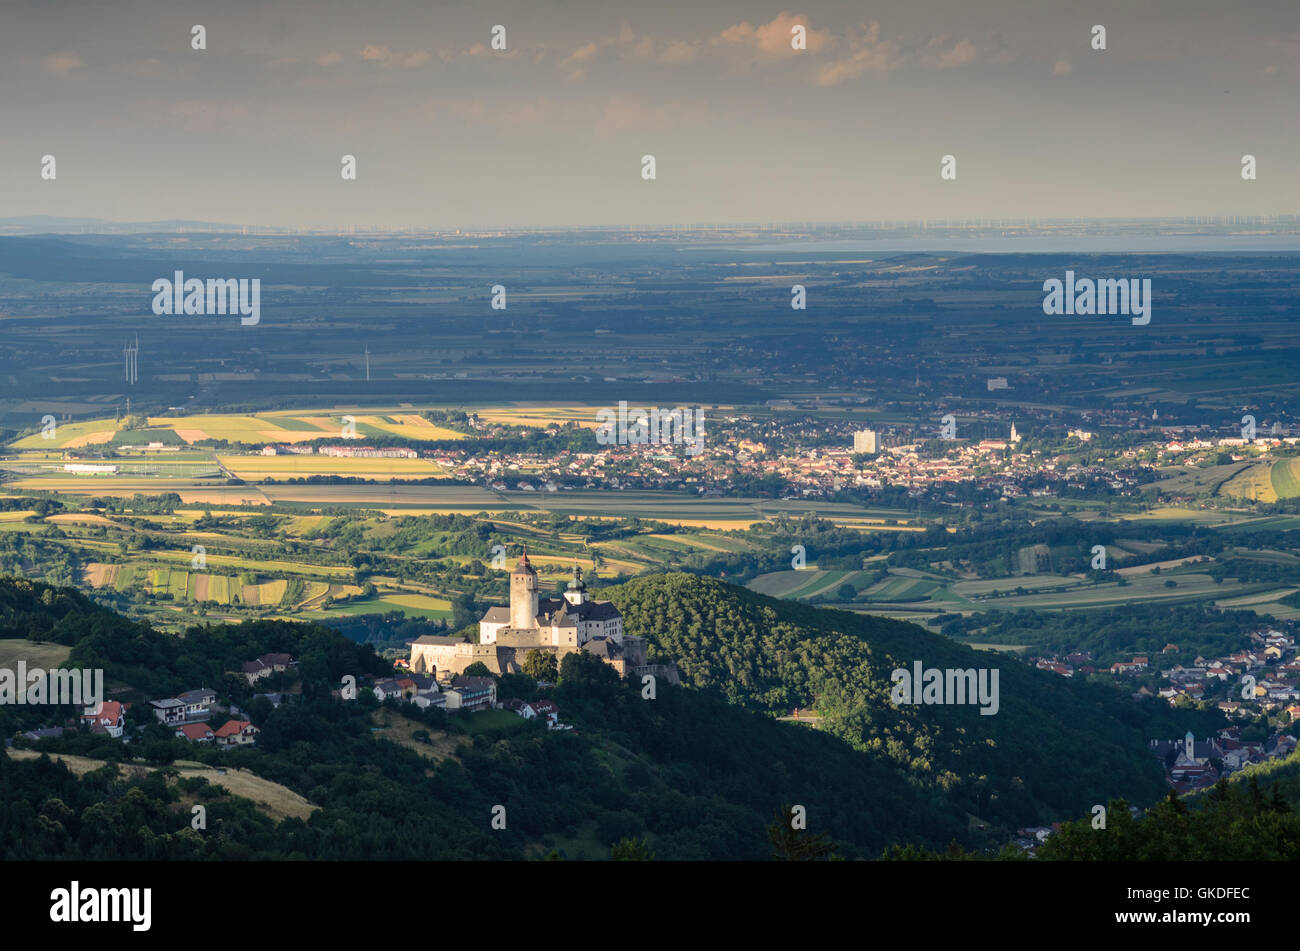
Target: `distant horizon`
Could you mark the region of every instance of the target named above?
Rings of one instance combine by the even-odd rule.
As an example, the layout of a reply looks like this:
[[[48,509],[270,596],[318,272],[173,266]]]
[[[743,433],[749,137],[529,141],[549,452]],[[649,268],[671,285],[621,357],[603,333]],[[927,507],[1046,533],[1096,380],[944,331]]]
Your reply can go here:
[[[1006,231],[1035,234],[1083,228],[1096,229],[1099,236],[1114,234],[1119,226],[1136,235],[1165,235],[1168,228],[1187,229],[1187,235],[1255,236],[1300,234],[1300,211],[1264,214],[1121,217],[1110,216],[1004,217],[814,220],[733,220],[650,223],[558,224],[500,226],[408,224],[378,224],[341,226],[269,224],[180,219],[117,219],[73,216],[29,215],[0,217],[0,236],[165,234],[178,233],[251,236],[344,235],[520,235],[558,233],[663,233],[702,234],[725,231],[751,231],[759,235],[815,231],[920,233]],[[70,230],[48,230],[62,226]],[[1152,230],[1130,230],[1144,226]]]

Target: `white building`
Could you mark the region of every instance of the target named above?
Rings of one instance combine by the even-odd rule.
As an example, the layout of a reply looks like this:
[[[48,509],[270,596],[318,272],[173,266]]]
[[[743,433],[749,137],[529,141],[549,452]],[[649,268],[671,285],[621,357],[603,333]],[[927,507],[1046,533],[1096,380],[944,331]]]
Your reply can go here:
[[[853,453],[875,453],[879,451],[879,434],[875,431],[867,429],[865,430],[855,431],[853,435]]]

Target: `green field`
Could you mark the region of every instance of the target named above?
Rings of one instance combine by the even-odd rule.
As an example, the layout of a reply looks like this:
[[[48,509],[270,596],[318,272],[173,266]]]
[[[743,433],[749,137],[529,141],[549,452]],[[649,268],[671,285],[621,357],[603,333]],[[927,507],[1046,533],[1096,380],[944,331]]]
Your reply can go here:
[[[373,599],[332,606],[325,612],[325,616],[337,614],[352,615],[383,613],[394,611],[403,611],[407,617],[419,617],[437,620],[450,619],[452,615],[450,602],[442,599],[410,594],[387,594]]]
[[[1271,483],[1276,499],[1286,499],[1300,497],[1300,458],[1278,460],[1271,468]]]
[[[1276,602],[1295,588],[1276,584],[1238,582],[1230,579],[1220,583],[1191,565],[1152,574],[1147,570],[1130,575],[1125,586],[1113,581],[1097,584],[1090,578],[1047,574],[955,581],[909,569],[892,569],[888,578],[859,592],[858,601],[841,604],[836,596],[842,583],[862,583],[867,572],[782,571],[761,575],[747,586],[760,593],[796,600],[828,595],[837,607],[903,619],[922,620],[937,613],[1029,609],[1053,611],[1113,607],[1127,604],[1205,602],[1244,607],[1289,618],[1292,610]],[[1287,558],[1286,553],[1275,553],[1274,558]]]
[[[19,661],[25,662],[29,669],[37,667],[48,669],[59,667],[66,661],[71,651],[70,647],[62,645],[19,638],[0,639],[0,668],[15,670]]]

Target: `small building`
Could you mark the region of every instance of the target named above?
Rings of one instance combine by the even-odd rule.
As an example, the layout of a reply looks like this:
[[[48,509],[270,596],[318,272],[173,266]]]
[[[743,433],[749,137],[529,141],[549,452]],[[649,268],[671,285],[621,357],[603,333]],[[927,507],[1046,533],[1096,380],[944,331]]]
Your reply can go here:
[[[186,739],[192,742],[213,742],[214,733],[206,723],[194,723],[180,726],[175,731],[177,737]]]
[[[216,692],[208,688],[200,688],[187,691],[175,697],[152,700],[149,703],[156,717],[162,722],[167,725],[206,720],[209,715],[211,705],[216,701]]]
[[[80,719],[89,722],[92,732],[103,732],[114,738],[118,738],[122,736],[125,724],[123,704],[117,701],[102,702],[95,708],[86,707]]]
[[[149,704],[157,718],[166,725],[183,723],[185,719],[185,705],[175,698],[164,698],[166,699],[150,700]]]
[[[256,735],[261,731],[249,721],[239,721],[231,719],[213,733],[218,746],[227,748],[237,746],[254,744]]]
[[[471,712],[494,707],[496,703],[496,681],[489,677],[458,676],[452,682],[451,687],[444,691],[446,699],[446,710],[451,711],[467,710]]]

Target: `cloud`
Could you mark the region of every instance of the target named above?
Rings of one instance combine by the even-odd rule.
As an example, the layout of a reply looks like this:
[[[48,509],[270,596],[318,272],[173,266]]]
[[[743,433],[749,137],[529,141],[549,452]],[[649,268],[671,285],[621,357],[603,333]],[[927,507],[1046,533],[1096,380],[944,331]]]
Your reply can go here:
[[[425,51],[418,51],[404,54],[391,51],[387,46],[371,44],[363,48],[360,54],[362,58],[389,68],[414,68],[427,64],[432,59],[431,54]]]
[[[637,34],[626,24],[617,35],[609,36],[584,44],[575,50],[560,63],[561,67],[568,71],[570,80],[579,81],[585,78],[588,68],[602,62],[632,62],[665,65],[679,65],[690,62],[698,57],[699,47],[691,42],[680,40],[658,40],[649,36]]]
[[[666,65],[676,65],[693,61],[698,55],[699,50],[696,46],[685,41],[672,41],[664,48],[659,57],[659,61]]]
[[[975,62],[977,58],[977,49],[974,43],[968,39],[962,39],[948,47],[948,37],[940,37],[930,41],[920,54],[919,61],[924,65],[940,69],[960,67]]]
[[[868,28],[864,28],[849,39],[851,52],[849,56],[834,60],[819,67],[815,75],[815,85],[826,87],[833,86],[859,78],[866,73],[871,72],[886,74],[902,65],[905,57],[898,41],[882,39],[879,22],[873,22]]]
[[[336,51],[331,51],[318,57],[315,62],[318,66],[327,67],[338,65],[343,59],[342,55]]]
[[[727,28],[709,42],[716,46],[745,48],[764,56],[793,56],[800,52],[792,48],[793,28],[797,26],[807,27],[808,20],[806,16],[783,12],[767,23],[755,27],[745,21]],[[831,33],[806,29],[807,52],[818,52],[830,47],[834,42]]]
[[[841,37],[830,31],[812,29],[806,16],[783,11],[771,20],[757,25],[744,21],[729,26],[705,40],[664,39],[637,33],[626,24],[618,33],[582,44],[559,62],[571,81],[582,81],[598,65],[615,62],[673,66],[702,61],[706,55],[726,67],[742,70],[761,64],[805,62],[811,69],[807,75],[817,86],[836,86],[871,73],[886,74],[907,64],[932,69],[958,68],[978,62],[1005,63],[1015,59],[996,38],[992,46],[979,45],[971,39],[945,35],[915,42],[906,38],[884,38],[879,22],[848,29]],[[807,50],[795,50],[791,45],[794,26],[806,26]]]
[[[1053,75],[1069,75],[1072,71],[1072,65],[1067,59],[1058,59],[1053,67]]]
[[[82,68],[83,62],[75,52],[63,51],[50,54],[43,58],[40,65],[44,72],[63,78],[70,76],[76,70]]]

